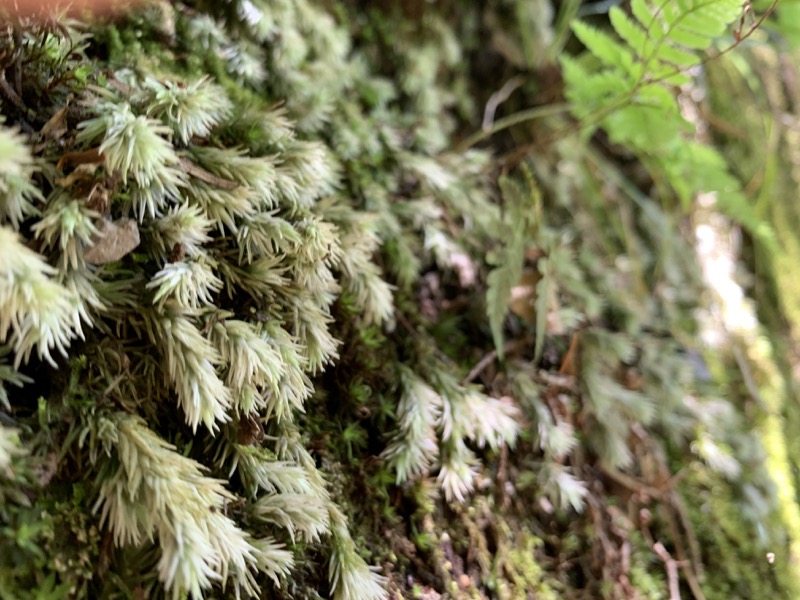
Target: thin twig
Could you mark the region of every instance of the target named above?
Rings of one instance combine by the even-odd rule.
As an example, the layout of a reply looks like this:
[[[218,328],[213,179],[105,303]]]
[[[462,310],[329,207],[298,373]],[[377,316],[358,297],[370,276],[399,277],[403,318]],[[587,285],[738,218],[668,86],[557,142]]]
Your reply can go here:
[[[734,342],[731,347],[735,361],[743,378],[745,386],[751,396],[759,405],[763,409],[768,412],[768,406],[761,396],[759,390],[752,373],[747,359],[739,345]]]
[[[680,542],[682,537],[677,527],[673,513],[674,505],[670,502],[667,506],[666,512],[668,516],[670,532],[674,539],[675,549],[677,555],[680,561],[680,565],[683,569],[684,577],[690,589],[695,600],[706,600],[696,574],[692,560],[687,559]],[[668,500],[673,500],[674,493],[668,497]],[[699,564],[699,558],[694,564]]]
[[[14,71],[14,76],[15,90],[19,96],[22,92],[22,65],[19,57],[22,51],[23,39],[22,33],[20,28],[14,26],[12,34],[16,51],[18,59],[14,61],[13,67]]]
[[[462,381],[462,385],[466,385],[475,379],[491,364],[497,359],[498,354],[496,350],[492,350],[481,358],[479,362],[474,366],[466,377]],[[524,347],[528,344],[528,340],[522,339],[508,341],[503,347],[504,355],[512,353]]]
[[[703,564],[701,558],[700,546],[684,503],[680,495],[677,491],[673,491],[670,497],[671,506],[675,509],[679,519],[685,536],[688,543],[690,558],[693,569],[698,578],[703,577],[704,573]],[[691,580],[687,578],[696,598],[703,599],[702,592],[698,593],[692,585]],[[697,590],[701,589],[698,583],[696,584]]]
[[[671,556],[661,542],[656,542],[653,546],[653,550],[656,554],[665,564],[667,572],[668,584],[670,595],[670,600],[680,600],[680,591],[678,573],[678,563]]]
[[[8,82],[4,70],[0,68],[0,89],[15,106],[23,111],[27,112],[27,108],[21,98]]]
[[[661,500],[664,495],[663,491],[636,478],[621,472],[600,462],[599,465],[601,470],[609,477],[617,483],[634,492],[640,493],[644,492],[654,499]]]
[[[508,446],[504,444],[500,447],[499,462],[497,473],[497,488],[501,506],[505,511],[510,505],[510,500],[506,492],[506,484],[508,480],[507,474],[508,470]]]
[[[569,111],[569,105],[564,103],[540,106],[517,112],[496,121],[489,130],[481,130],[470,136],[457,145],[457,152],[463,152],[480,142],[499,132],[518,124],[564,113]]]
[[[412,337],[419,341],[420,339],[420,335],[416,328],[412,325],[402,312],[397,312],[397,318],[399,322],[407,331]]]
[[[222,189],[230,190],[238,188],[240,184],[236,182],[221,178],[207,171],[186,158],[181,158],[179,162],[180,167],[188,174],[204,182]]]
[[[491,130],[497,108],[510,97],[513,92],[524,84],[525,78],[519,76],[515,76],[505,83],[498,91],[493,93],[488,100],[485,107],[482,125],[483,132]]]
[[[571,391],[576,391],[576,381],[574,376],[570,375],[564,375],[559,373],[555,373],[542,369],[537,373],[541,379],[550,386],[561,389]]]

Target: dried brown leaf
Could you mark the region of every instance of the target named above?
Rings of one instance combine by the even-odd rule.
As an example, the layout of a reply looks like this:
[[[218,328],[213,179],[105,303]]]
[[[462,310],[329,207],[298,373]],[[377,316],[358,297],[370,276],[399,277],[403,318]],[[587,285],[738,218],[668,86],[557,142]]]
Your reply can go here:
[[[110,263],[119,260],[134,250],[140,244],[140,234],[137,224],[134,220],[125,218],[115,221],[111,221],[107,219],[101,219],[97,224],[99,235],[95,237],[93,245],[87,248],[84,253],[84,258],[88,263],[98,265]]]

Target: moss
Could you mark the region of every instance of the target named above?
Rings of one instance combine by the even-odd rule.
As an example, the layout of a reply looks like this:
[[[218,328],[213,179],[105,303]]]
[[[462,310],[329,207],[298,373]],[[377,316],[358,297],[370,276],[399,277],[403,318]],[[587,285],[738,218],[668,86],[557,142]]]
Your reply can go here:
[[[517,598],[531,592],[544,599],[554,599],[560,597],[559,590],[564,590],[551,576],[540,562],[542,555],[543,541],[523,526],[514,533],[505,522],[497,525],[502,533],[499,539],[503,540],[494,557],[492,568],[494,582],[489,588],[496,587],[497,598]]]
[[[707,598],[713,599],[757,597],[765,593],[782,598],[793,597],[790,586],[792,566],[785,549],[780,551],[780,545],[759,543],[758,525],[746,520],[740,507],[742,501],[728,482],[703,470],[693,469],[686,483],[685,495],[694,499],[687,505],[698,544],[702,550],[706,576],[701,582],[703,592]],[[776,558],[772,564],[767,555],[773,551]]]
[[[491,152],[457,152],[457,139],[479,128],[484,99],[515,76],[538,80],[547,43],[547,2],[535,13],[518,1],[408,3],[364,10],[361,2],[159,2],[113,23],[94,22],[86,49],[59,50],[53,41],[76,32],[30,30],[48,52],[24,57],[38,68],[24,91],[32,112],[2,96],[4,144],[15,150],[8,124],[37,132],[73,96],[63,129],[30,140],[42,172],[16,156],[0,156],[0,228],[3,259],[12,263],[33,248],[50,262],[14,271],[12,297],[26,297],[26,307],[0,306],[13,317],[2,339],[12,353],[33,353],[28,366],[0,363],[0,379],[10,390],[19,372],[36,381],[0,397],[0,417],[18,429],[23,450],[0,475],[0,495],[13,500],[0,508],[0,596],[32,590],[55,597],[149,597],[254,594],[280,598],[379,598],[387,590],[402,597],[517,598],[668,596],[664,567],[643,531],[672,549],[686,541],[669,527],[670,504],[651,490],[688,469],[684,487],[706,574],[702,582],[708,598],[747,597],[768,588],[777,598],[795,585],[782,551],[770,567],[763,552],[792,542],[775,536],[768,547],[752,542],[760,528],[773,535],[793,514],[776,513],[763,454],[747,426],[754,420],[769,437],[780,438],[775,414],[753,420],[740,401],[743,384],[723,358],[713,373],[729,393],[725,402],[687,376],[701,283],[678,218],[653,196],[669,188],[618,148],[570,135],[566,122],[527,124],[494,137]],[[512,315],[499,324],[512,344],[505,361],[495,361],[485,314],[490,255],[507,244],[507,221],[522,205],[496,177],[531,148],[525,179],[542,187],[534,224],[517,249],[524,269]],[[117,221],[134,215],[141,238],[136,250],[106,265],[87,265],[82,249],[99,241],[77,236],[102,216]],[[732,484],[697,461],[692,449],[707,441],[739,458],[746,475]],[[20,345],[58,310],[67,310],[65,360],[45,337]],[[386,453],[391,444],[410,447],[413,433],[425,459],[403,474]],[[498,109],[539,104],[544,85],[524,84]],[[174,100],[180,93],[212,84],[216,108]],[[784,434],[768,454],[785,475],[794,456]],[[12,165],[39,191],[14,198]],[[172,110],[202,124],[180,138]],[[57,292],[43,311],[25,285]],[[779,397],[776,374],[765,366],[757,381]],[[415,408],[413,392],[424,394],[429,409],[420,428]],[[196,574],[231,575],[224,590]],[[5,55],[19,58],[12,33],[2,38]],[[722,405],[731,421],[717,422],[705,414]],[[175,531],[199,536],[197,545],[176,543]],[[174,95],[171,109],[155,108],[157,94]],[[172,557],[179,582],[166,575],[163,558]],[[387,581],[369,573],[367,562],[376,566]],[[136,151],[113,153],[127,140]]]
[[[0,567],[4,584],[3,592],[8,598],[23,597],[31,590],[41,590],[41,594],[49,587],[55,598],[88,597],[104,547],[102,532],[96,518],[92,516],[91,505],[88,501],[85,484],[48,486],[47,494],[37,494],[35,507],[15,511],[13,518],[6,522],[1,530],[2,544],[5,549]]]

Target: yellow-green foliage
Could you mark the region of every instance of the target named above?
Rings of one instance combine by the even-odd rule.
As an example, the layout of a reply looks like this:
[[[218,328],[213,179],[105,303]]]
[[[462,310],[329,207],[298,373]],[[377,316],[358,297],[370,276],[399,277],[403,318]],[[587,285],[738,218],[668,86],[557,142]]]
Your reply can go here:
[[[687,209],[697,193],[716,193],[719,207],[770,246],[774,243],[771,232],[742,192],[740,183],[731,173],[723,158],[714,147],[703,143],[691,134],[697,127],[687,116],[673,90],[677,86],[691,84],[690,69],[701,64],[703,56],[700,52],[709,49],[741,15],[742,7],[738,0],[689,0],[678,2],[664,2],[649,0],[631,0],[631,17],[619,5],[610,9],[609,18],[618,39],[579,20],[573,23],[573,30],[588,52],[577,60],[567,56],[561,57],[571,111],[581,120],[582,127],[590,131],[602,126],[612,141],[634,150],[652,172],[653,177],[663,179]]]
[[[740,500],[734,490],[724,481],[707,472],[693,468],[686,482],[685,491],[695,500],[688,506],[697,538],[706,564],[705,578],[701,582],[703,591],[707,598],[718,600],[736,597],[742,598],[753,597],[766,593],[775,597],[793,597],[796,584],[791,575],[791,560],[787,554],[788,546],[778,543],[771,546],[775,564],[771,563],[764,548],[752,536],[744,533],[742,512],[736,506]]]
[[[520,530],[513,530],[506,522],[499,520],[496,526],[499,530],[501,542],[492,562],[492,574],[495,581],[497,597],[503,600],[517,598],[526,593],[533,593],[544,600],[554,600],[560,597],[558,583],[549,581],[549,574],[536,559],[542,555],[540,549],[544,543],[524,527]]]

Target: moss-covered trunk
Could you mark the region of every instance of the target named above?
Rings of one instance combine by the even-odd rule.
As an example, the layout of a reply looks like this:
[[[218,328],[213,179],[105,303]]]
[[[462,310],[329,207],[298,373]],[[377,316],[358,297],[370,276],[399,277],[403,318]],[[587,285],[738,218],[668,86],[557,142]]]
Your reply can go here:
[[[629,13],[592,3],[513,0],[381,3],[251,0],[144,3],[115,17],[5,14],[0,33],[0,427],[0,598],[274,597],[279,598],[734,598],[798,596],[794,423],[792,360],[775,357],[796,335],[790,257],[774,250],[795,247],[789,203],[765,201],[770,189],[794,190],[792,128],[778,125],[795,113],[794,69],[775,47],[711,57],[744,37],[759,38],[762,22],[739,21],[739,3],[720,0],[709,10],[637,0]],[[753,317],[738,294],[735,247],[722,243],[741,223],[763,270],[756,272],[770,299],[747,329],[731,331],[730,312]],[[753,93],[740,128],[728,85],[753,86],[748,69],[783,59],[783,77],[763,79],[764,94]],[[769,155],[758,179],[748,168],[767,122],[771,150],[785,149],[790,159]],[[790,9],[767,23],[791,41]],[[793,328],[781,337],[783,314]]]

